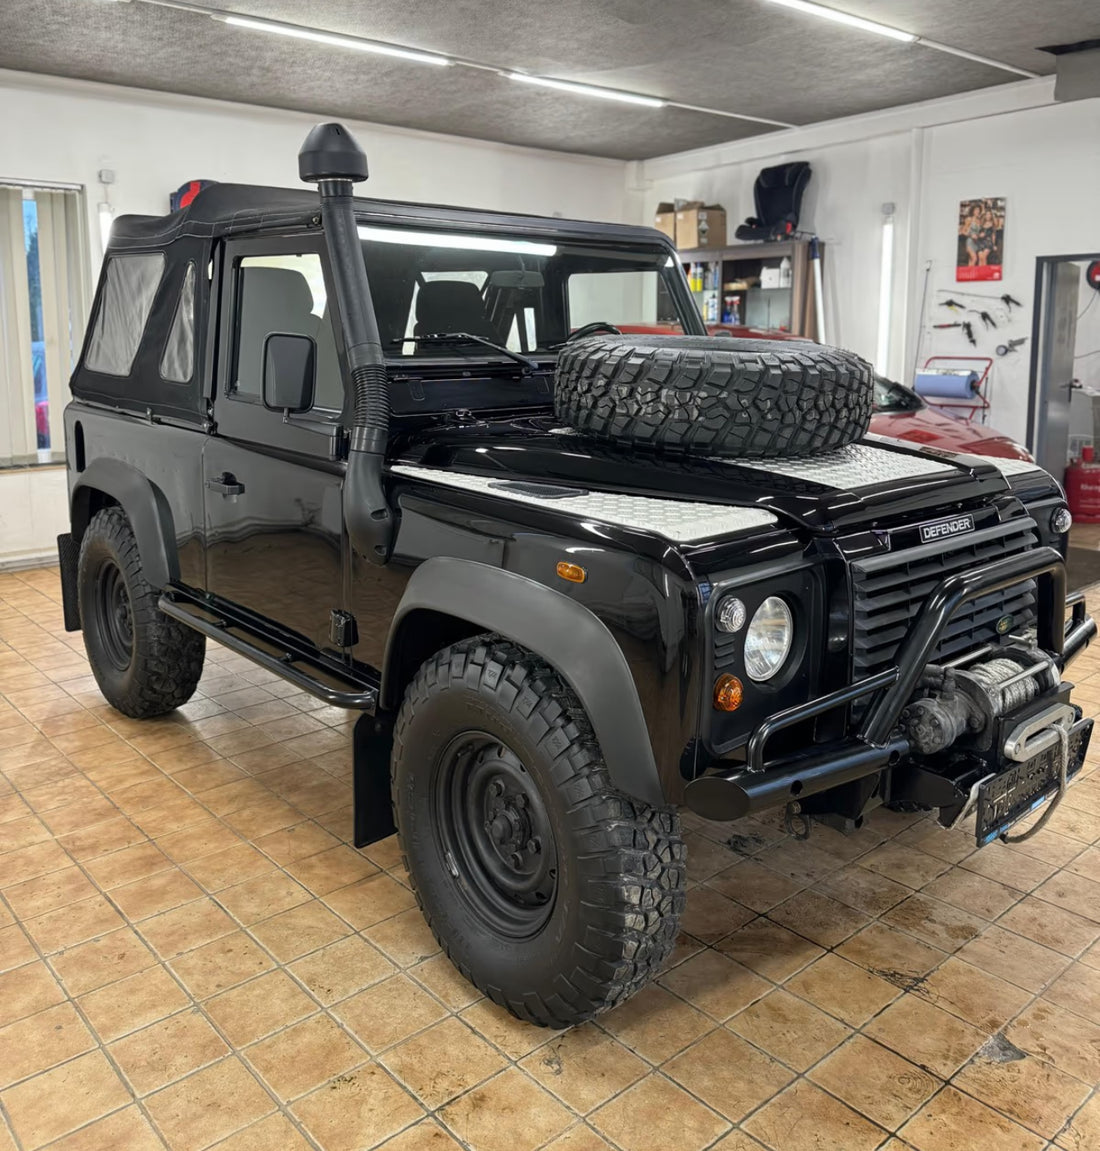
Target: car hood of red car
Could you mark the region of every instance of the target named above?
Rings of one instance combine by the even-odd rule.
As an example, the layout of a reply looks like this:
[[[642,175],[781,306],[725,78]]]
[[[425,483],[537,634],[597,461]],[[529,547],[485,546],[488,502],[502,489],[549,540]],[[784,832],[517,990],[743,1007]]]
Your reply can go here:
[[[1003,434],[984,426],[971,424],[946,416],[929,407],[917,411],[894,413],[877,413],[872,417],[871,429],[874,433],[944,450],[1003,458],[1031,460],[1025,449]]]

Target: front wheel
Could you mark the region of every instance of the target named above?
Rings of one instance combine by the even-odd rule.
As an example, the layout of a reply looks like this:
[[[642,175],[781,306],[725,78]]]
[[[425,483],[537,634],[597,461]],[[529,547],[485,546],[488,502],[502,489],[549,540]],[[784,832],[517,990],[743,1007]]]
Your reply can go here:
[[[657,974],[673,948],[684,900],[684,847],[675,810],[652,808],[614,790],[587,717],[573,692],[545,662],[507,640],[485,635],[452,645],[425,663],[408,689],[395,729],[393,787],[400,842],[418,900],[435,935],[459,970],[491,999],[526,1021],[557,1028],[578,1024],[626,999]]]

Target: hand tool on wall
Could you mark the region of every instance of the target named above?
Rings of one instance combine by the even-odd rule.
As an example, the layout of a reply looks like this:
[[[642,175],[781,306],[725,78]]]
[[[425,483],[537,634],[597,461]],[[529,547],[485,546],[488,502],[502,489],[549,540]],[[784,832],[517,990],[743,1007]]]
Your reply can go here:
[[[1010,340],[1003,344],[999,344],[995,349],[998,356],[1004,356],[1014,352],[1019,347],[1027,341],[1027,337]]]

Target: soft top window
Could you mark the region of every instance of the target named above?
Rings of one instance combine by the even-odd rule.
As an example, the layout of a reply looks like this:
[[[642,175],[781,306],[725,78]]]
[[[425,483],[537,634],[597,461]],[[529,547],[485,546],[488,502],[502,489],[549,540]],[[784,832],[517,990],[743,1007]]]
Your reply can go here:
[[[165,265],[163,252],[110,256],[105,270],[98,310],[85,358],[85,366],[89,371],[118,376],[126,376],[130,373]]]
[[[177,383],[187,383],[191,380],[194,364],[194,336],[195,264],[191,261],[187,267],[171,327],[166,342],[160,365],[160,373],[163,379]]]

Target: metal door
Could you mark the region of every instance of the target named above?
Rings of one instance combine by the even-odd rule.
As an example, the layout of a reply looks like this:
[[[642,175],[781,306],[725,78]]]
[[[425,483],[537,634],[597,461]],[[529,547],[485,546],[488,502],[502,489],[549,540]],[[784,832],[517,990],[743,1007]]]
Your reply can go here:
[[[1080,269],[1070,261],[1049,261],[1043,270],[1041,312],[1039,328],[1036,419],[1034,441],[1036,458],[1042,466],[1061,481],[1068,462],[1068,448],[1071,392],[1073,387],[1074,363],[1080,280]]]

